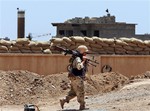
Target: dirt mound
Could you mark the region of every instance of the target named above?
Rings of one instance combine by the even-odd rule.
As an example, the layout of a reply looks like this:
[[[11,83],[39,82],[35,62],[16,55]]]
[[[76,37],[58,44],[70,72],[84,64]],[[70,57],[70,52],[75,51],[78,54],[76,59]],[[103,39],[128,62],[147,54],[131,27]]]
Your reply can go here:
[[[133,82],[129,84],[124,86],[121,90],[129,90],[127,91],[131,90],[135,90],[142,89],[142,88],[148,90],[150,90],[149,84],[150,86],[150,79],[138,79],[133,81],[131,81]]]
[[[41,101],[42,100],[49,97],[54,97],[58,96],[64,92],[60,87],[62,83],[62,81],[69,82],[69,80],[67,80],[67,78],[65,74],[63,76],[62,74],[56,75],[53,76],[53,75],[45,77],[28,71],[0,71],[0,82],[1,86],[0,91],[0,104],[17,104],[32,103],[36,103],[38,99],[39,100]]]
[[[0,71],[0,82],[1,86],[0,91],[0,105],[13,104],[22,104],[29,103],[38,104],[39,101],[47,101],[52,98],[53,99],[63,96],[67,93],[70,87],[70,85],[69,81],[67,77],[67,73],[57,74],[50,75],[46,76],[39,75],[28,71]],[[121,86],[127,83],[128,83],[128,78],[120,74],[112,72],[113,73],[105,73],[96,75],[92,75],[87,77],[87,81],[85,83],[85,90],[87,95],[95,94],[99,94],[117,89]]]
[[[104,93],[119,89],[122,86],[128,83],[129,83],[129,79],[123,75],[118,73],[112,72],[108,73],[102,73],[97,75],[93,75],[88,77],[86,83],[85,81],[86,87],[85,89],[87,94],[91,94]]]
[[[132,76],[129,78],[130,80],[139,79],[150,79],[150,71],[146,71],[145,73],[137,75],[138,76]]]

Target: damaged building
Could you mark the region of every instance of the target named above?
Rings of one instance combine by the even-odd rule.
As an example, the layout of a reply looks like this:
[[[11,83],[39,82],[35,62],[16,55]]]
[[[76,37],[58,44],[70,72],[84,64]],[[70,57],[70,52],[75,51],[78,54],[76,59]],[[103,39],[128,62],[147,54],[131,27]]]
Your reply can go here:
[[[93,18],[86,17],[84,18],[76,17],[68,20],[63,23],[52,23],[53,26],[56,26],[57,30],[56,35],[58,37],[67,36],[65,37],[76,36],[86,36],[90,37],[94,36],[101,37],[108,37],[106,38],[113,37],[123,37],[123,36],[127,37],[131,37],[135,36],[135,28],[136,24],[132,23],[118,22],[116,22],[116,17],[114,16],[110,16],[112,15],[108,13],[107,16],[99,17],[91,17]]]

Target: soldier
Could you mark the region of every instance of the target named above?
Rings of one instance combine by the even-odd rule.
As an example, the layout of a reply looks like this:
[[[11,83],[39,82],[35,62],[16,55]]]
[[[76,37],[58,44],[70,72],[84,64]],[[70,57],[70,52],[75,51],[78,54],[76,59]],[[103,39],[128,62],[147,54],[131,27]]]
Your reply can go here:
[[[73,54],[77,56],[73,57],[73,58],[70,71],[68,77],[70,79],[71,83],[71,88],[67,95],[64,99],[60,99],[60,104],[63,110],[64,106],[64,104],[67,103],[69,103],[70,100],[77,96],[77,101],[78,101],[80,105],[79,109],[82,110],[86,109],[85,108],[84,93],[84,82],[85,74],[87,70],[86,57],[86,53],[88,50],[88,48],[86,46],[82,45],[80,45],[77,49],[77,50],[76,54]]]

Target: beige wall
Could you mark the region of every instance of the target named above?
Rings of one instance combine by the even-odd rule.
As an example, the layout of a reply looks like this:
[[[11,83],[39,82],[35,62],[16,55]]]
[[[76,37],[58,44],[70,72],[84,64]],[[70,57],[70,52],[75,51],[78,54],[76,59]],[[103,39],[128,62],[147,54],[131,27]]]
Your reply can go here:
[[[59,55],[53,55],[35,54],[0,54],[0,70],[26,70],[34,72],[39,74],[43,74],[45,75],[58,73],[63,72],[67,72],[66,67],[68,64],[69,56]],[[100,64],[95,67],[91,66],[90,65],[88,74],[97,74],[101,72],[101,68],[105,65],[109,65],[112,67],[112,71],[118,72],[128,76],[140,74],[150,70],[150,56],[124,56],[126,55],[120,56],[115,55],[105,56],[96,56],[95,54],[95,58]]]
[[[150,71],[150,56],[143,56],[145,55],[141,56],[143,55],[139,56],[135,56],[133,55],[131,56],[127,55],[119,56],[115,55],[117,56],[102,56],[101,59],[101,66],[108,64],[112,67],[112,71],[118,72],[127,76],[136,75],[141,74],[147,71]]]
[[[42,74],[46,75],[60,72],[65,72],[66,70],[66,68],[69,57],[60,55],[51,55],[37,54],[39,55],[35,54],[1,54],[0,57],[0,70],[27,70],[38,73],[38,74]]]

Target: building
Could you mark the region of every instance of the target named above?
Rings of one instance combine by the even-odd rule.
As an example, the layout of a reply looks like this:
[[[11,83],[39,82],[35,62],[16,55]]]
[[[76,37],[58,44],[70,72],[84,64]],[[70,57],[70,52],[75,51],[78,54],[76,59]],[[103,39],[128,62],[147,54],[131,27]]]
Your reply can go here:
[[[131,37],[135,36],[135,28],[136,24],[127,23],[123,22],[116,22],[115,17],[116,16],[111,16],[108,12],[107,16],[100,17],[96,17],[88,18],[90,17],[81,18],[77,17],[68,20],[63,23],[52,23],[52,25],[57,27],[57,37],[68,36],[66,37],[73,36],[86,36],[90,37],[94,36],[101,37],[108,37],[106,38],[113,37]]]

